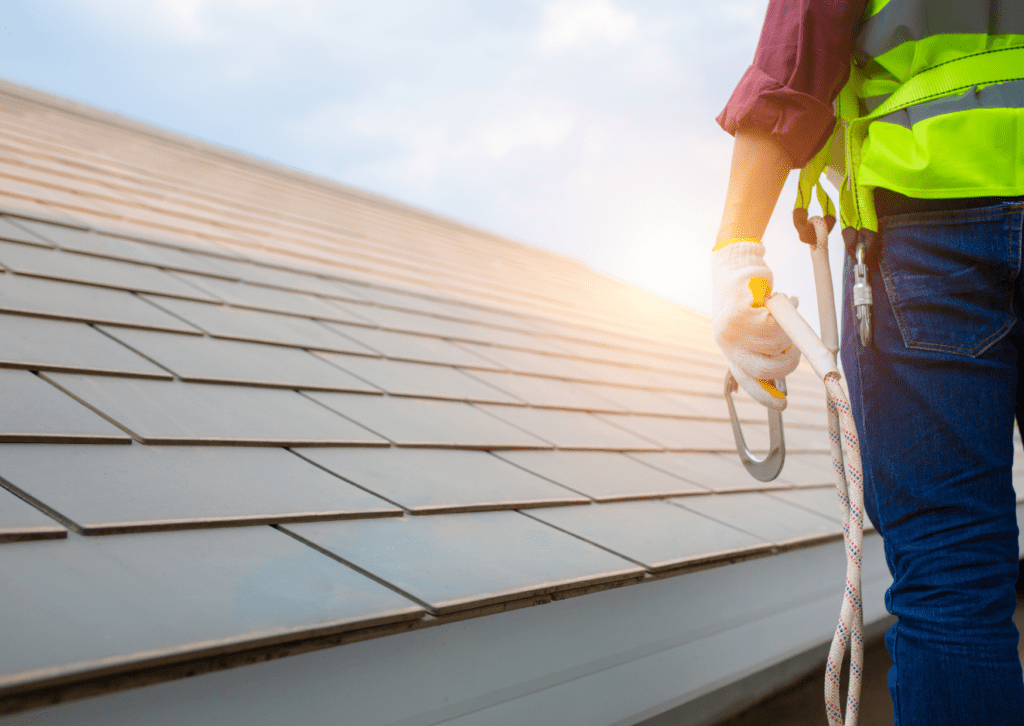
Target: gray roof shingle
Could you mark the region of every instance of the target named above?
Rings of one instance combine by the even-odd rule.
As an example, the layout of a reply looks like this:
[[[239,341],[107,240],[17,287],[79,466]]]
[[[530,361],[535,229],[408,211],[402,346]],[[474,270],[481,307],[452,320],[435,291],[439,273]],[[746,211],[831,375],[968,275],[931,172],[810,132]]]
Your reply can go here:
[[[380,394],[380,389],[302,349],[208,337],[184,336],[151,331],[97,326],[99,330],[185,381],[259,386],[313,390],[340,391]]]
[[[37,508],[8,492],[0,490],[0,543],[34,539],[46,539],[63,538],[67,536],[67,530]]]
[[[218,655],[252,645],[419,617],[424,609],[385,587],[268,526],[92,537],[70,536],[65,540],[4,543],[0,569],[5,586],[5,621],[0,639],[5,656],[0,667],[0,689],[13,692],[31,683],[54,684],[83,675],[109,674],[198,652]]]
[[[0,442],[120,443],[129,444],[132,440],[125,433],[89,409],[52,386],[45,380],[29,371],[0,369]]]
[[[580,504],[588,504],[589,499],[513,465],[486,451],[430,449],[314,448],[294,450],[299,455],[372,493],[400,506],[412,514],[428,514]]]
[[[664,497],[706,492],[703,487],[643,463],[620,452],[559,450],[554,452],[540,451],[516,451],[498,452],[499,456],[509,462],[587,496],[596,501],[610,501]]]
[[[170,373],[128,349],[90,325],[74,322],[9,315],[0,315],[0,333],[3,339],[3,345],[0,351],[0,366],[30,370],[40,370],[93,373],[145,378],[172,379]],[[199,340],[191,336],[172,336],[177,340]]]
[[[0,312],[73,321],[96,322],[120,326],[145,328],[195,334],[201,333],[196,327],[128,292],[86,285],[66,283],[5,273],[0,275]]]
[[[644,501],[530,512],[530,516],[577,536],[642,565],[651,572],[660,572],[744,554],[749,555],[766,551],[773,546],[770,541],[732,526],[661,501]]]
[[[283,529],[350,564],[385,581],[432,612],[440,614],[584,586],[642,577],[645,569],[513,510],[353,521],[339,527],[336,523],[314,523],[282,526]]]
[[[159,381],[53,373],[42,373],[42,377],[76,400],[84,403],[144,443],[159,444],[189,444],[260,445],[269,446],[345,444],[368,445],[386,445],[385,441],[366,429],[334,414],[293,390],[187,383],[180,381]]]
[[[404,510],[335,476],[282,448],[199,447],[179,446],[10,445],[0,448],[0,469],[4,486],[86,535],[351,518],[402,515]]]

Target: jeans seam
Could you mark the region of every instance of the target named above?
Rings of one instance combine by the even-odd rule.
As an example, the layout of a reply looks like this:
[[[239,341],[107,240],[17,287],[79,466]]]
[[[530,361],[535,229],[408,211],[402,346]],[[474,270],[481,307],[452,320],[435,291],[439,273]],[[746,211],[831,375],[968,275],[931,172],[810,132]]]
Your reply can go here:
[[[1014,281],[1019,277],[1021,270],[1021,262],[1022,240],[1022,232],[1024,232],[1024,225],[1019,221],[1017,225],[1017,238],[1010,241],[1010,252],[1011,258],[1015,259],[1016,265],[1015,273],[1013,277]],[[1014,216],[1019,220],[1024,219],[1021,213],[1024,209],[1018,210]],[[1012,228],[1012,218],[1011,219],[1011,230]]]
[[[904,346],[909,347],[906,331],[906,325],[901,313],[899,296],[894,283],[883,251],[879,258],[879,270],[881,271],[885,288],[890,300],[890,309],[897,324]]]
[[[991,344],[997,341],[1013,328],[1015,321],[1011,319],[1003,324],[1002,327],[970,349],[959,346],[948,345],[940,343],[926,343],[918,341],[907,342],[904,337],[905,345],[909,348],[920,350],[962,354],[973,358],[982,355]],[[903,330],[901,325],[901,336]]]
[[[893,640],[892,650],[890,656],[896,670],[896,678],[894,681],[893,687],[889,689],[893,707],[894,722],[894,726],[900,726],[901,720],[901,711],[899,701],[899,688],[900,670],[898,666],[897,653],[899,642],[899,621],[890,627],[893,634],[892,642]]]

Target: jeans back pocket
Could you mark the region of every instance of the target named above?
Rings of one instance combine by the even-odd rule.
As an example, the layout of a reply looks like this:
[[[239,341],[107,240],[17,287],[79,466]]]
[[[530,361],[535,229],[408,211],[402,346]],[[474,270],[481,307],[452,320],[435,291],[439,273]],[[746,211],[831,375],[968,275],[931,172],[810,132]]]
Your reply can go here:
[[[1014,285],[1020,266],[1021,221],[1024,204],[1006,203],[991,207],[893,216],[886,219],[882,231],[882,248],[879,262],[895,318],[907,348],[977,357],[1008,333],[1016,322],[1013,306]]]

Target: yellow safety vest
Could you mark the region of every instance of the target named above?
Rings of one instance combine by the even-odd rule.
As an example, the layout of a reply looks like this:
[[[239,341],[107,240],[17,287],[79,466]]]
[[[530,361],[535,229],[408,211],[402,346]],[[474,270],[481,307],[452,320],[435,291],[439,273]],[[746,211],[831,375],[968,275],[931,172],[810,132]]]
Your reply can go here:
[[[837,134],[843,134],[846,169],[839,200],[844,237],[862,230],[878,233],[873,191],[880,186],[914,198],[951,198],[1024,195],[1024,2],[1018,0],[869,0],[855,40],[850,77],[837,100]],[[818,180],[829,148],[829,143],[802,171],[794,219],[800,229],[815,186],[826,216],[836,214]]]

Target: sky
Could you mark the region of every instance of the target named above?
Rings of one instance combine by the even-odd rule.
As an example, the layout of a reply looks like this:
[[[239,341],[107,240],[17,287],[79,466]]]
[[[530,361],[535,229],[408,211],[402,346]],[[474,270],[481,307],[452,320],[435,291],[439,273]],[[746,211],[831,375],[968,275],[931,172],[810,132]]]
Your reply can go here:
[[[714,121],[752,58],[768,0],[306,0],[4,0],[0,14],[0,77],[378,193],[527,243],[576,257],[595,269],[707,314],[711,311],[710,254],[725,194],[732,140]],[[776,288],[801,298],[801,310],[818,329],[809,257],[790,226],[794,171],[765,237]],[[832,237],[834,266],[840,258],[838,232]]]

